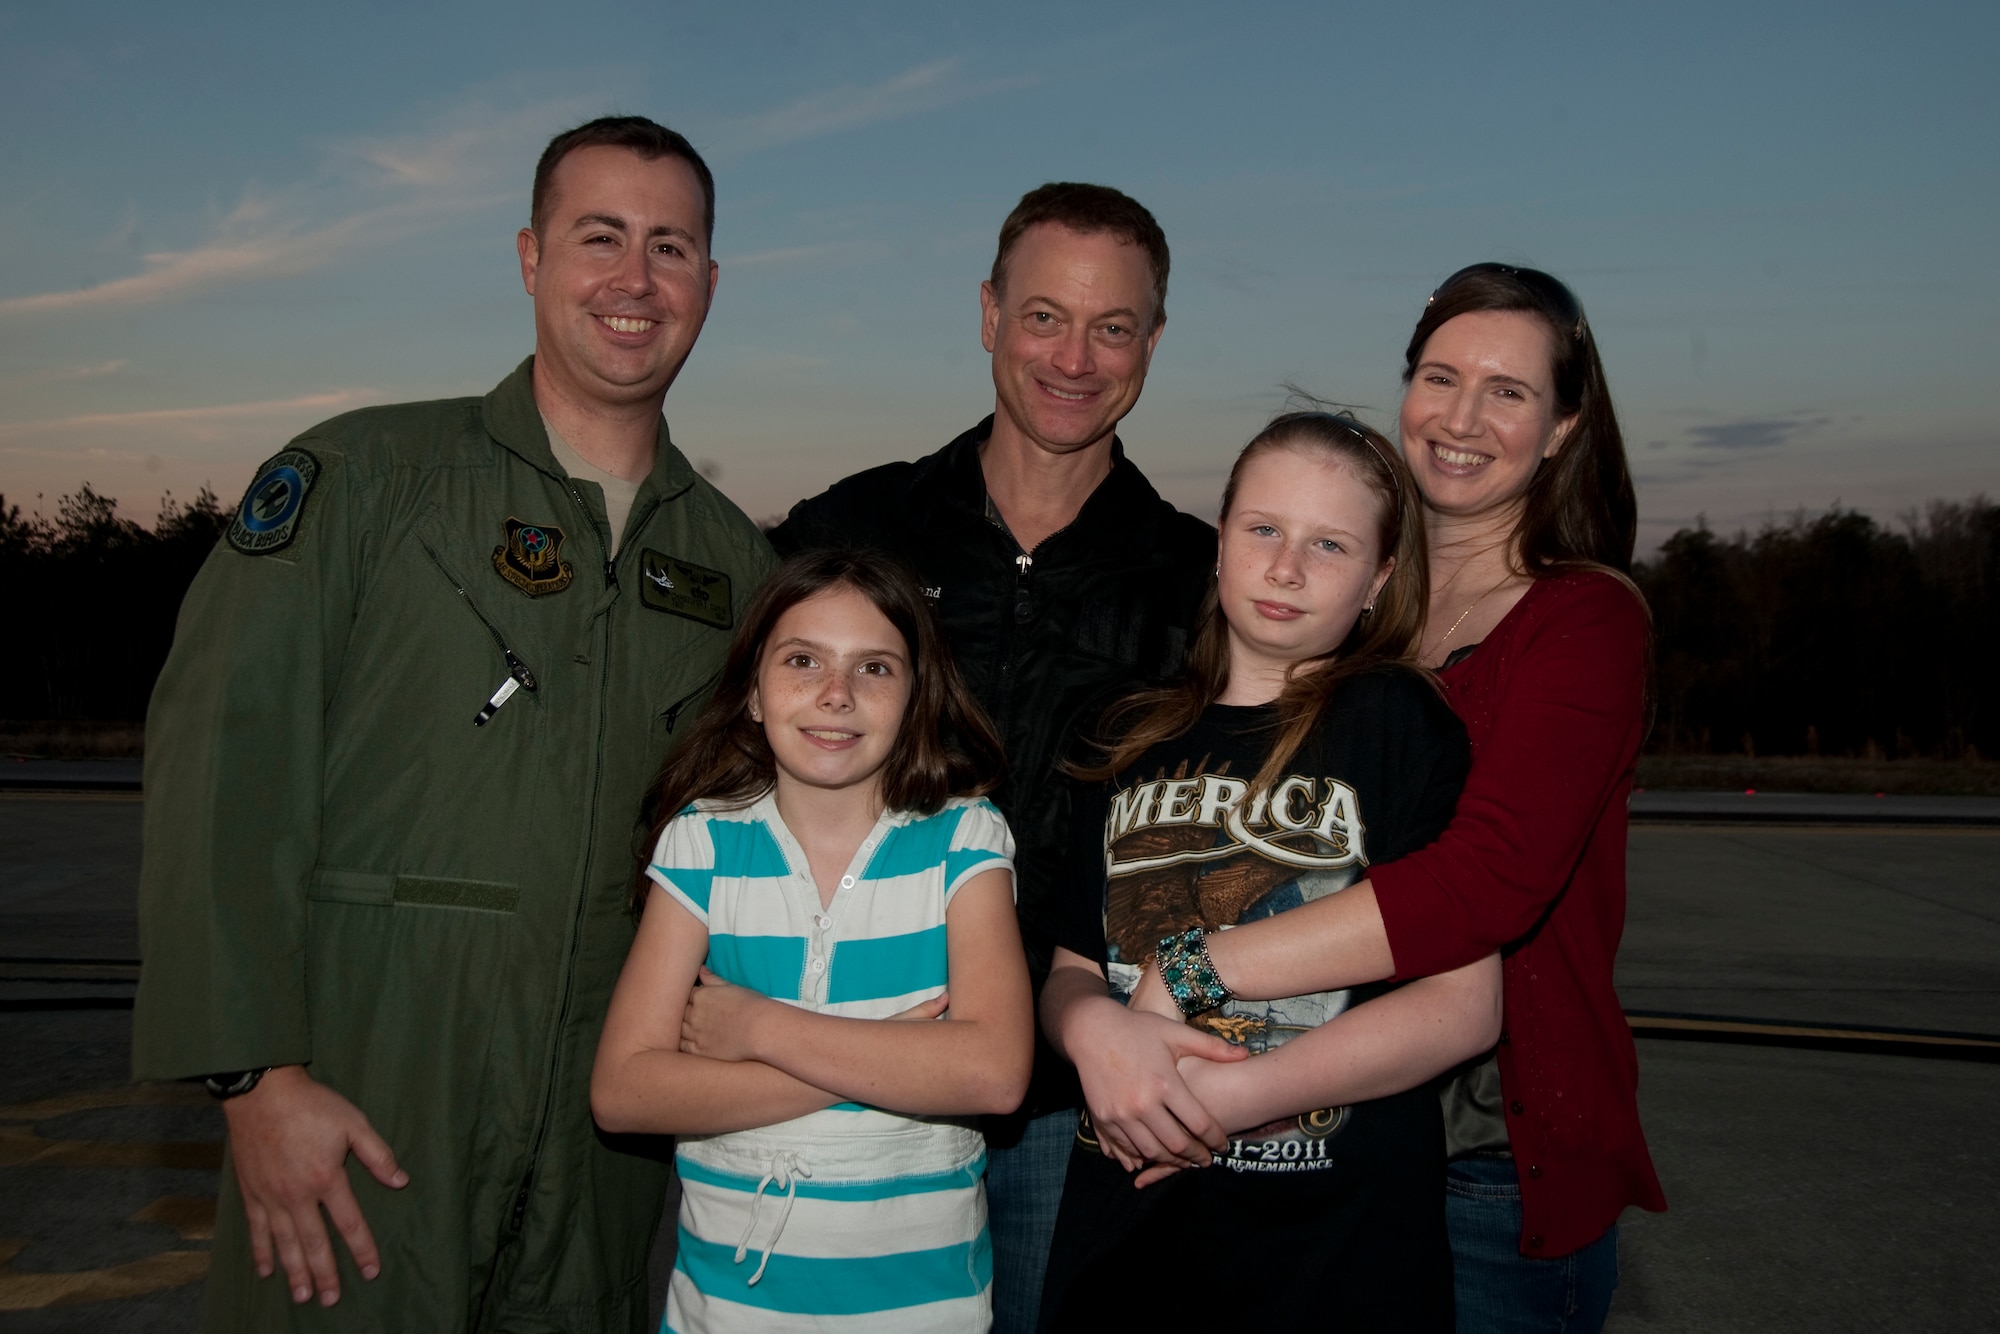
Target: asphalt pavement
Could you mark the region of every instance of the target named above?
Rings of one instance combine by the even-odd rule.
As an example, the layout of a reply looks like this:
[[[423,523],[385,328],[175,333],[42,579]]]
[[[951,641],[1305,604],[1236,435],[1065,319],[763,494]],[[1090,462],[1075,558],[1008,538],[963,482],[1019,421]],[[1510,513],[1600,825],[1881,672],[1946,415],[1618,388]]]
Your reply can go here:
[[[1641,1107],[1672,1210],[1661,1216],[1629,1211],[1622,1225],[1622,1279],[1611,1330],[2000,1330],[2000,1160],[1982,1140],[2000,1093],[1992,1036],[2000,1033],[2000,823],[1958,806],[1918,823],[1894,815],[1899,799],[1862,799],[1878,819],[1799,802],[1762,821],[1737,817],[1725,793],[1671,812],[1634,811],[1631,906],[1618,980],[1641,1041]],[[130,1086],[128,1065],[140,798],[106,762],[91,762],[60,791],[25,791],[4,780],[30,766],[0,764],[0,1331],[188,1330],[194,1328],[212,1224],[222,1121],[206,1096],[182,1086]]]

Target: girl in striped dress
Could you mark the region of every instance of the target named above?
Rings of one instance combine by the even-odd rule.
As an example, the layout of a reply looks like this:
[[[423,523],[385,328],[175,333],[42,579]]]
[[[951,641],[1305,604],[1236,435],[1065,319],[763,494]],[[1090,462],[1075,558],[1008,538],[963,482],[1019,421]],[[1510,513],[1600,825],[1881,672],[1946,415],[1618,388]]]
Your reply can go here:
[[[592,1110],[605,1131],[675,1133],[683,1193],[665,1329],[685,1333],[735,1330],[985,1331],[991,1311],[982,1136],[965,1118],[1012,1110],[1024,1093],[1031,1057],[1032,1007],[1013,906],[1011,835],[985,794],[999,777],[1000,745],[952,666],[929,606],[909,574],[876,556],[816,551],[786,562],[745,609],[713,700],[665,765],[651,795],[652,853],[639,882],[639,933],[611,1001],[592,1079]]]

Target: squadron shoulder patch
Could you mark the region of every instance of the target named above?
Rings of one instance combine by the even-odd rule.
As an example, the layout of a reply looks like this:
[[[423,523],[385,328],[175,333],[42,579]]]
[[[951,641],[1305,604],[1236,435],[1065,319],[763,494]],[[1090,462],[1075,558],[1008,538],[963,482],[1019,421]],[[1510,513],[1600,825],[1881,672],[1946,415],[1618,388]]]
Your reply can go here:
[[[651,549],[643,549],[642,556],[641,602],[647,607],[685,617],[719,629],[730,629],[733,622],[730,579],[727,574],[670,557]]]
[[[532,598],[563,591],[573,580],[573,566],[561,560],[561,546],[567,536],[561,528],[546,524],[530,524],[509,516],[504,525],[505,541],[491,555],[494,567],[503,578]]]
[[[230,546],[243,554],[257,556],[279,552],[294,540],[306,499],[321,469],[318,459],[304,448],[286,448],[263,464],[245,494],[225,535]]]

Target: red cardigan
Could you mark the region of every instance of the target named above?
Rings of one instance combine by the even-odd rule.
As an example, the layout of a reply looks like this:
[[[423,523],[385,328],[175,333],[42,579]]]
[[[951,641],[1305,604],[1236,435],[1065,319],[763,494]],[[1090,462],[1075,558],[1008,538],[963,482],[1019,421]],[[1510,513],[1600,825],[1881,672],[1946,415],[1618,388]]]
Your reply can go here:
[[[1666,1203],[1638,1121],[1636,1049],[1613,984],[1613,965],[1625,918],[1627,807],[1643,725],[1650,623],[1642,603],[1624,583],[1602,572],[1577,572],[1539,579],[1472,654],[1442,673],[1450,702],[1469,730],[1474,763],[1451,825],[1430,847],[1369,872],[1400,978],[1438,974],[1503,948],[1504,1024],[1498,1054],[1510,1143],[1519,1173],[1524,1215],[1521,1253],[1537,1257],[1561,1256],[1597,1239],[1629,1203],[1660,1211]]]

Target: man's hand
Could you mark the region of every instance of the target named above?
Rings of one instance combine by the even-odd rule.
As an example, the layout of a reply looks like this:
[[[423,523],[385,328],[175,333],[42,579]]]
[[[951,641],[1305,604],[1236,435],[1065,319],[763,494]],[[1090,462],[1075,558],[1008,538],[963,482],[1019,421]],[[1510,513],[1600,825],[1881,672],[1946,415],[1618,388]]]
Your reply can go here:
[[[321,1305],[331,1306],[340,1298],[336,1261],[321,1209],[344,1239],[363,1278],[372,1280],[381,1269],[376,1245],[354,1197],[344,1166],[350,1150],[383,1185],[399,1189],[409,1182],[389,1147],[355,1105],[310,1077],[301,1065],[274,1067],[251,1092],[224,1101],[231,1156],[249,1224],[254,1261],[260,1277],[274,1273],[273,1252],[284,1267],[294,1303],[305,1303],[317,1293]]]
[[[1176,1065],[1183,1056],[1228,1063],[1243,1059],[1248,1053],[1216,1036],[1155,1015],[1135,1013],[1108,997],[1090,997],[1075,1001],[1065,1022],[1064,1045],[1076,1067],[1101,1144],[1129,1172],[1150,1163],[1207,1166],[1213,1151],[1227,1146],[1225,1130],[1189,1090]]]

